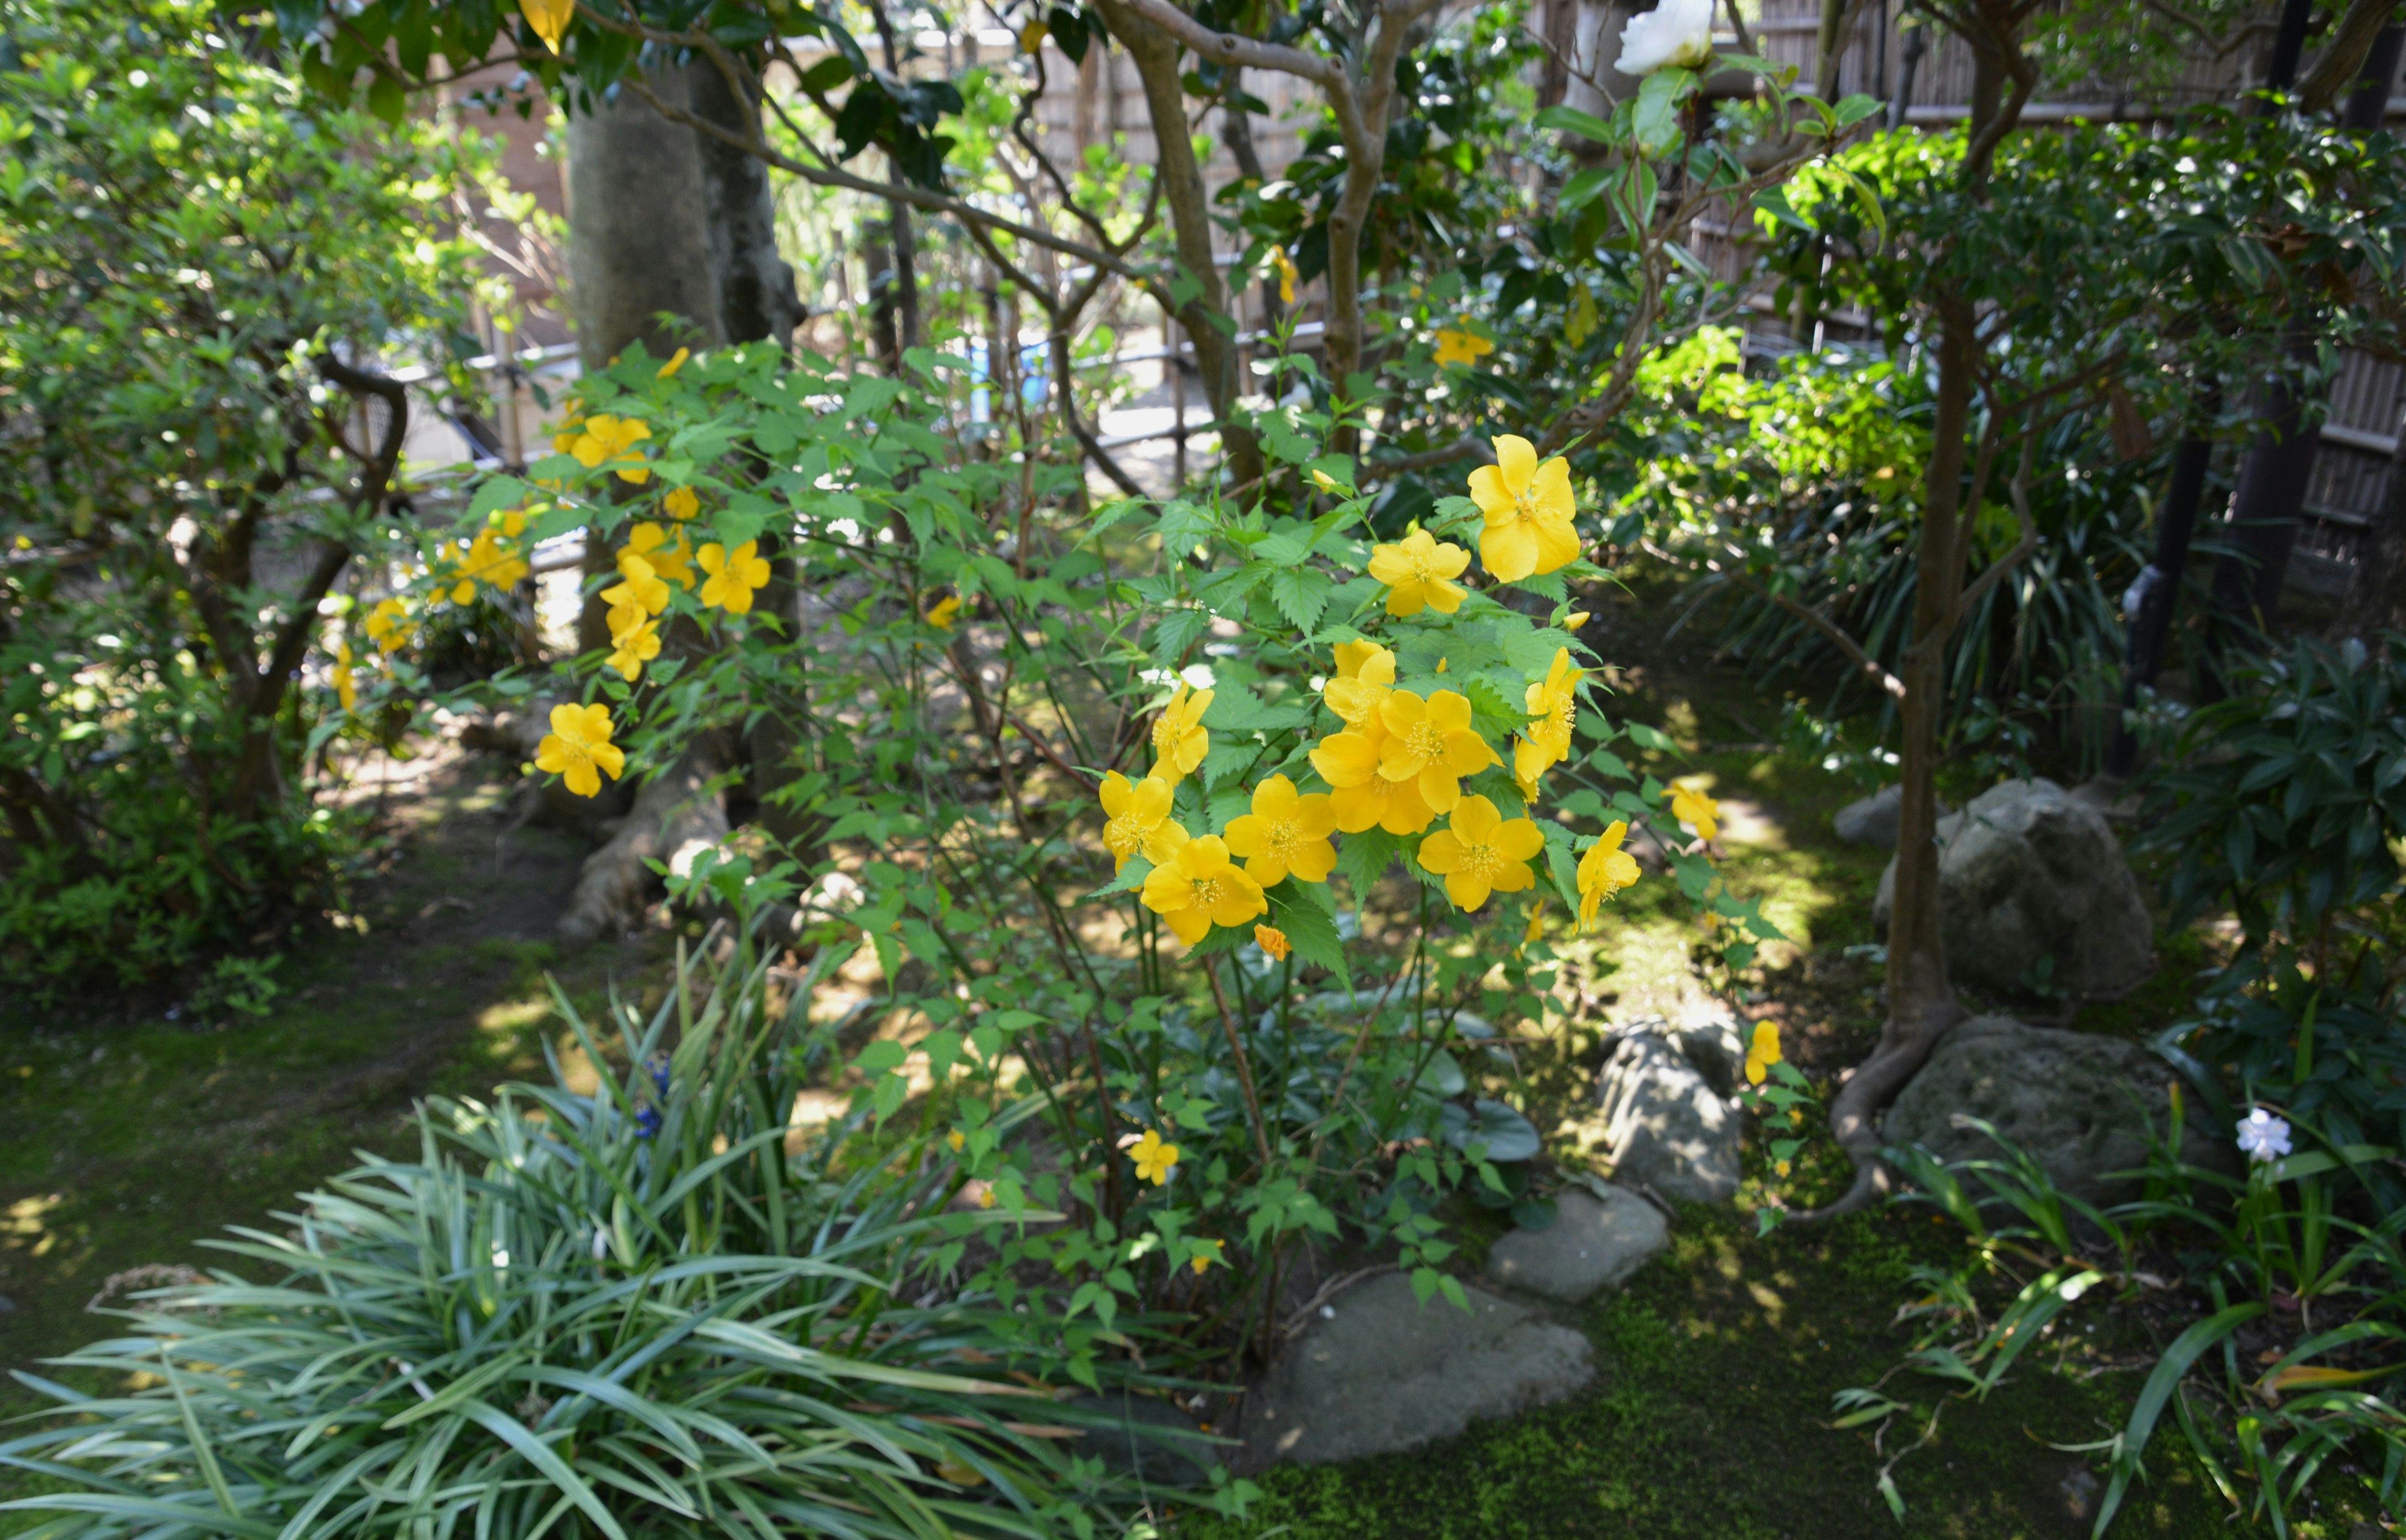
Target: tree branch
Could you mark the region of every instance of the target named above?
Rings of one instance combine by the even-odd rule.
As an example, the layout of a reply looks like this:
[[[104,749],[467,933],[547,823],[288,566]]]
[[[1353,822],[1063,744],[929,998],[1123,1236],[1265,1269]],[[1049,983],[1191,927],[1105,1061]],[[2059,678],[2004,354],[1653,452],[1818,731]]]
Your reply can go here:
[[[1837,648],[1858,670],[1879,685],[1890,697],[1902,700],[1906,693],[1904,681],[1870,657],[1859,643],[1822,612],[1763,585],[1741,568],[1723,569],[1716,562],[1706,561],[1706,569],[1733,580],[1786,613],[1810,625]]]
[[[1180,40],[1201,56],[1221,64],[1265,69],[1306,78],[1331,92],[1351,91],[1341,65],[1335,61],[1300,49],[1264,42],[1210,28],[1168,0],[1123,0],[1130,9]]]

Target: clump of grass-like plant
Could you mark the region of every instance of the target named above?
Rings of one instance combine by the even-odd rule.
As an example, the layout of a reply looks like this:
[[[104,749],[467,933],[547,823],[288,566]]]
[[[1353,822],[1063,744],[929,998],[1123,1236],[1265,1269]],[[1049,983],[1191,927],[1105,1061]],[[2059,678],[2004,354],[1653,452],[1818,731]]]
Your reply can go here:
[[[245,1229],[219,1245],[259,1273],[141,1294],[122,1334],[50,1363],[93,1392],[21,1375],[71,1415],[0,1447],[0,1457],[64,1489],[6,1505],[50,1512],[41,1536],[502,1537],[1091,1535],[1131,1507],[1096,1462],[1072,1458],[1071,1439],[1102,1414],[1054,1403],[1074,1336],[1029,1311],[946,1293],[929,1258],[956,1240],[963,1221],[944,1217],[949,1168],[905,1137],[876,1146],[857,1123],[804,1144],[787,1127],[805,1066],[807,980],[786,1012],[768,1010],[764,970],[739,955],[715,969],[681,964],[675,991],[647,1023],[622,1008],[615,1054],[560,1001],[602,1081],[590,1095],[554,1085],[504,1087],[491,1101],[432,1099],[419,1109],[417,1161],[371,1159],[304,1198],[285,1235]]]

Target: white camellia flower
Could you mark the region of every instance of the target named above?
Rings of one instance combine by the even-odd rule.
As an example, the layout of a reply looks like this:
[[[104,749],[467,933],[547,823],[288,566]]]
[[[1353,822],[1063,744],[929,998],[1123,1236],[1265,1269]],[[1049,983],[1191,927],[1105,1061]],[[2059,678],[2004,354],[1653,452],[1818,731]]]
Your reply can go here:
[[[2292,1148],[2290,1125],[2284,1120],[2268,1112],[2260,1107],[2255,1109],[2237,1125],[2237,1144],[2251,1161],[2268,1163],[2291,1153]]]
[[[1631,18],[1621,33],[1621,52],[1613,67],[1625,75],[1645,76],[1667,66],[1694,68],[1711,58],[1714,0],[1663,0],[1655,10]]]

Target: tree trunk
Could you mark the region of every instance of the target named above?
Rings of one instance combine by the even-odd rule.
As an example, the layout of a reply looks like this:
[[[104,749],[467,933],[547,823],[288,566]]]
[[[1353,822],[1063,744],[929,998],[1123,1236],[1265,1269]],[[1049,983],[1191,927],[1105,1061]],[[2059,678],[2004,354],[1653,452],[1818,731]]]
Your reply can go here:
[[[775,211],[767,164],[749,153],[705,134],[693,134],[701,172],[706,243],[715,284],[719,332],[728,344],[769,339],[786,348],[806,312],[797,294],[795,269],[781,257],[776,244]],[[701,118],[741,134],[749,133],[759,118],[759,103],[738,92],[715,68],[704,62],[689,66],[690,107]]]
[[[596,940],[637,916],[653,880],[648,861],[673,862],[690,844],[716,842],[729,831],[723,798],[715,783],[725,766],[725,753],[712,733],[694,741],[676,763],[647,781],[637,795],[633,808],[612,841],[586,860],[568,909],[556,928],[564,941],[581,945]]]
[[[1256,435],[1232,421],[1239,390],[1234,337],[1221,327],[1228,322],[1226,295],[1214,254],[1210,198],[1187,128],[1178,41],[1117,0],[1097,0],[1107,26],[1137,64],[1156,140],[1156,171],[1170,215],[1182,293],[1190,282],[1196,290],[1177,311],[1194,346],[1204,389],[1218,423],[1228,470],[1238,484],[1258,482],[1264,471]]]

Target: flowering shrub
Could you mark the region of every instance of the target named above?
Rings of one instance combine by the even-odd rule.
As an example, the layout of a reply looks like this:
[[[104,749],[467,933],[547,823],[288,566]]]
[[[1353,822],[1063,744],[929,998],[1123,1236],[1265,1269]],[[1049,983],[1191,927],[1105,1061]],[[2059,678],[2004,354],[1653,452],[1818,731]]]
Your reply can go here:
[[[747,728],[779,749],[751,752],[756,796],[813,836],[783,859],[738,841],[686,862],[687,891],[776,915],[800,949],[865,940],[881,964],[883,992],[851,1007],[873,1038],[853,1060],[867,1109],[945,1129],[964,1203],[1069,1207],[1079,1222],[1039,1234],[996,1223],[975,1278],[1006,1300],[1029,1288],[1104,1324],[1165,1308],[1192,1310],[1202,1332],[1269,1333],[1278,1278],[1299,1237],[1397,1248],[1424,1296],[1452,1284],[1434,1208],[1458,1190],[1546,1221],[1526,1168],[1540,1141],[1524,1116],[1472,1081],[1494,1016],[1542,1017],[1555,970],[1545,906],[1583,925],[1640,874],[1629,842],[1650,839],[1740,965],[1771,929],[1711,869],[1712,799],[1636,775],[1613,750],[1572,588],[1606,576],[1583,559],[1569,468],[1516,438],[1417,528],[1381,541],[1325,417],[1292,409],[1263,421],[1280,485],[1254,502],[1118,502],[1084,517],[1075,470],[964,433],[966,383],[933,368],[905,384],[743,347],[659,365],[634,353],[592,377],[556,456],[479,490],[473,516],[523,543],[582,527],[611,549],[610,648],[573,666],[536,764],[587,796],[609,775],[642,776]],[[460,570],[437,561],[403,606],[445,601]]]

